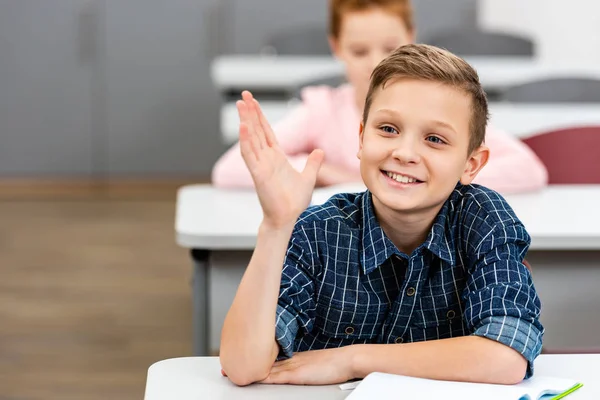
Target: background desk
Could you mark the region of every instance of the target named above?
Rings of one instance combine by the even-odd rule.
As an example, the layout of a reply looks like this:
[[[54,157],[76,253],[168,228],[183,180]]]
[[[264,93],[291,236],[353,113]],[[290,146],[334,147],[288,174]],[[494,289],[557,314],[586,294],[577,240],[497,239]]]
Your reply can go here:
[[[545,346],[548,350],[558,349],[572,351],[591,348],[600,349],[600,293],[598,286],[600,275],[600,185],[556,185],[537,193],[507,196],[509,202],[530,233],[532,242],[527,258],[532,265],[535,284],[543,302],[542,321],[546,327]],[[176,231],[178,244],[191,250],[194,263],[194,342],[196,355],[205,355],[218,349],[221,325],[255,244],[257,231],[262,215],[256,194],[252,191],[225,190],[203,185],[192,185],[180,189],[177,202]]]
[[[237,387],[220,375],[220,365],[217,357],[196,357],[171,359],[158,362],[151,366],[148,371],[145,395],[145,400],[193,400],[204,399],[208,400],[229,399],[252,400],[256,399],[267,400],[275,399],[298,400],[315,400],[344,399],[352,392],[340,390],[338,385],[324,386],[259,385],[253,385],[243,388]],[[542,355],[535,361],[535,373],[541,375],[575,379],[584,383],[584,387],[569,396],[568,400],[587,399],[600,399],[600,385],[597,378],[597,372],[600,368],[600,355]]]
[[[225,94],[230,92],[239,93],[243,88],[272,93],[288,94],[302,84],[308,81],[334,75],[344,74],[343,65],[332,57],[326,56],[272,56],[250,55],[226,55],[215,58],[211,64],[211,77],[218,90]],[[509,86],[536,79],[558,76],[571,76],[600,77],[600,71],[594,66],[559,66],[541,63],[534,58],[520,57],[490,57],[467,57],[466,60],[477,70],[482,84],[486,91],[497,91]]]
[[[547,130],[576,126],[600,125],[600,103],[572,104],[518,104],[491,102],[489,106],[491,115],[490,124],[511,134],[521,138],[529,137],[533,134]],[[222,137],[226,143],[232,143],[238,140],[239,119],[235,103],[224,103],[221,109],[220,126]],[[273,123],[285,116],[296,102],[288,100],[282,101],[269,100],[260,103],[268,120]]]

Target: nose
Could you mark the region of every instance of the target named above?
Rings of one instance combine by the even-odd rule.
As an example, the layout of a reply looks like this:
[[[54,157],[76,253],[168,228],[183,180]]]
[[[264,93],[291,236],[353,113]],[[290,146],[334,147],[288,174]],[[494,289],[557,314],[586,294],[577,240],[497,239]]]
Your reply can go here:
[[[399,135],[395,140],[394,146],[395,146],[392,152],[392,156],[399,161],[404,164],[419,163],[421,159],[419,148],[419,141],[416,135],[412,135],[408,133],[404,133]]]

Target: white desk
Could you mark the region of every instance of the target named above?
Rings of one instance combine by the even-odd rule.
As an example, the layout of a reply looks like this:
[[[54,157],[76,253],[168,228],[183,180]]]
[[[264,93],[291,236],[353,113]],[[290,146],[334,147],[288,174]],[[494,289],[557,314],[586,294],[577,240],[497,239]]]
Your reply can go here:
[[[543,131],[578,126],[600,125],[600,104],[524,104],[491,102],[489,106],[491,115],[490,124],[520,138],[525,138]],[[232,143],[238,140],[239,119],[236,108],[234,103],[224,103],[221,109],[220,120],[221,134],[226,143]],[[268,120],[273,123],[284,117],[295,103],[294,101],[264,101],[260,103]]]
[[[339,390],[339,385],[321,386],[263,385],[256,384],[246,387],[237,387],[226,378],[221,376],[219,360],[215,357],[191,357],[165,360],[156,363],[149,368],[147,378],[145,393],[145,400],[196,400],[229,399],[252,400],[256,399],[267,400],[274,399],[299,400],[344,399],[352,392]],[[574,379],[584,383],[583,387],[567,397],[568,400],[587,399],[600,399],[600,387],[597,376],[600,365],[600,355],[592,355],[540,355],[535,363],[535,373],[540,375]]]
[[[508,201],[525,225],[532,238],[531,247],[527,257],[533,268],[536,286],[544,303],[547,319],[542,322],[550,328],[546,336],[554,348],[566,348],[573,351],[579,347],[600,349],[600,337],[594,333],[600,330],[600,291],[596,290],[600,278],[600,185],[555,185],[537,193],[507,196]],[[192,185],[181,188],[178,193],[176,223],[176,236],[178,245],[192,250],[194,265],[194,325],[195,355],[206,355],[218,345],[220,327],[256,241],[257,231],[262,215],[256,194],[252,191],[224,190],[205,185]],[[576,327],[576,332],[567,335],[564,330]]]
[[[314,56],[310,57],[294,56],[229,55],[216,57],[211,64],[211,73],[213,82],[220,91],[240,91],[244,89],[279,91],[283,92],[296,89],[298,85],[310,80],[321,78],[334,74],[343,74],[343,65],[330,56]],[[482,84],[486,90],[496,90],[535,79],[564,76],[575,76],[600,78],[600,71],[595,65],[587,66],[560,66],[543,64],[533,58],[517,57],[467,57],[466,60],[477,70]]]
[[[208,185],[190,185],[180,189],[178,194],[176,222],[177,242],[181,247],[217,250],[251,250],[255,247],[257,232],[262,216],[262,212],[256,194],[250,190],[230,190],[216,189]],[[507,200],[524,223],[532,238],[531,249],[536,250],[600,250],[600,210],[600,185],[554,185],[542,191],[534,193],[506,196]],[[357,192],[361,189],[362,185],[357,185]]]

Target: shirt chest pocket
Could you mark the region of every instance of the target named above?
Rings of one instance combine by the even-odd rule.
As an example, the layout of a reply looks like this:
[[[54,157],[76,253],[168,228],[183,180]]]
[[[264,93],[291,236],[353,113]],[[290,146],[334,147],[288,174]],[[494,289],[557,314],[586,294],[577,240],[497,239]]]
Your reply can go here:
[[[413,312],[411,320],[410,327],[413,332],[420,333],[425,338],[445,338],[466,335],[465,327],[462,313],[463,307],[459,300],[456,297],[439,295],[437,296],[424,296],[420,298],[419,305]]]
[[[387,307],[380,305],[370,305],[332,302],[327,304],[317,303],[316,327],[327,337],[356,340],[357,339],[367,340],[376,338],[380,332],[387,313]]]

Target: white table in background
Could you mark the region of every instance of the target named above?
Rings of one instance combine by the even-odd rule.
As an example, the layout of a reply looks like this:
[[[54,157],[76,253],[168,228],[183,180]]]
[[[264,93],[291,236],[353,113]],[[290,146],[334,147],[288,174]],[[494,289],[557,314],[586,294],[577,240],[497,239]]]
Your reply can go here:
[[[238,92],[244,89],[265,90],[271,92],[288,92],[295,89],[298,85],[311,80],[343,73],[343,65],[332,57],[328,56],[284,56],[238,55],[225,55],[215,58],[211,64],[211,73],[212,79],[218,90],[222,92]],[[478,72],[483,87],[489,91],[500,90],[506,87],[536,79],[561,76],[575,76],[600,78],[600,70],[595,66],[567,66],[541,63],[537,59],[525,57],[483,56],[465,58]]]
[[[600,185],[554,185],[536,193],[507,196],[508,201],[525,225],[532,238],[531,247],[526,259],[532,264],[535,283],[542,299],[550,329],[546,334],[550,347],[571,352],[592,347],[600,349],[600,337],[596,332],[600,331],[600,293],[597,289],[600,273]],[[175,229],[177,244],[190,250],[193,262],[193,321],[194,355],[208,355],[217,347],[220,327],[256,241],[257,231],[262,215],[256,194],[251,190],[233,190],[217,189],[207,185],[189,185],[178,191]],[[359,192],[365,187],[360,184],[318,189],[312,197],[317,204],[336,192]]]
[[[339,385],[319,386],[265,385],[256,384],[245,387],[237,387],[226,378],[221,376],[219,360],[215,357],[191,357],[164,360],[153,364],[148,371],[144,400],[227,400],[231,399],[248,400],[317,400],[344,399],[352,392],[339,390]],[[597,376],[600,365],[600,355],[594,354],[568,355],[540,355],[535,363],[535,373],[539,375],[573,379],[583,383],[583,387],[567,397],[568,400],[588,399],[593,400],[600,398],[600,387]]]

